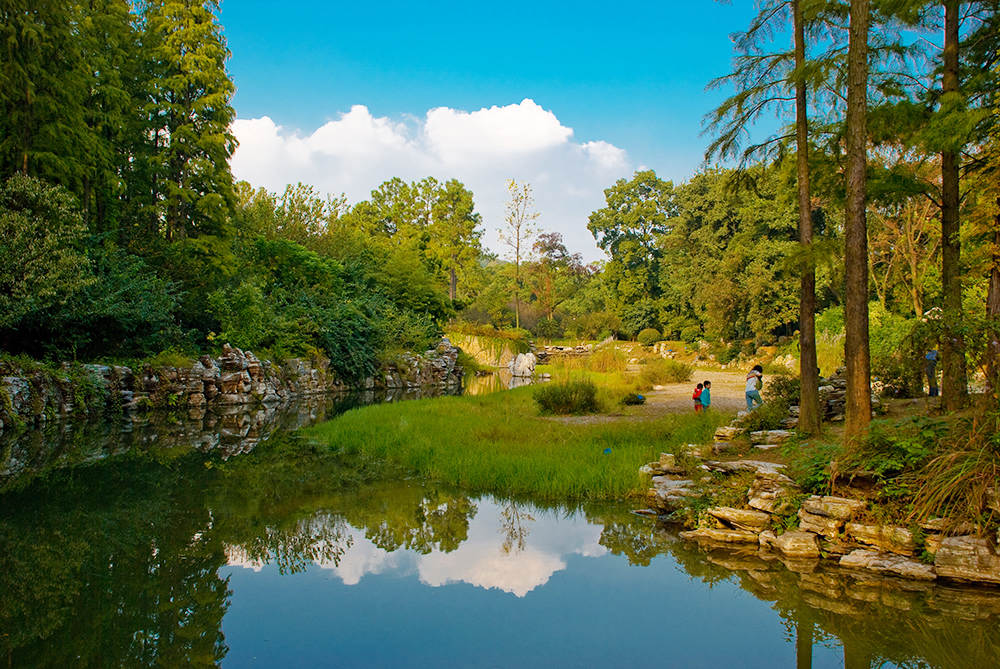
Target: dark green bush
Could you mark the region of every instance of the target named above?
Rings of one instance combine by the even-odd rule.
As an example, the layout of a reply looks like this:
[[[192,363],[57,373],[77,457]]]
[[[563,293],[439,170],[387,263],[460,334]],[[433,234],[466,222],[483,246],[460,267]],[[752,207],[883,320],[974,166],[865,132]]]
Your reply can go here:
[[[634,393],[629,393],[624,396],[621,400],[621,404],[628,406],[633,405],[641,405],[645,404],[645,400],[644,396]]]
[[[581,380],[562,383],[549,383],[541,386],[534,392],[534,398],[543,414],[566,415],[576,415],[600,412],[600,407],[597,397],[597,388],[592,381]]]
[[[637,336],[637,341],[645,346],[649,346],[658,341],[660,341],[661,337],[660,332],[654,328],[647,328],[640,331]]]

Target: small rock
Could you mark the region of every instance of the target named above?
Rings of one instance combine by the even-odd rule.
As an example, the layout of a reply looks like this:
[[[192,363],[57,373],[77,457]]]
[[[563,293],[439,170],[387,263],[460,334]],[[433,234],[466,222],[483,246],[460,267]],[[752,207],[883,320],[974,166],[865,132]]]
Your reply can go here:
[[[837,537],[845,521],[835,518],[831,518],[824,516],[811,513],[805,510],[805,508],[800,508],[798,512],[798,516],[800,520],[799,524],[800,530],[811,532],[831,539]]]
[[[727,442],[732,441],[740,436],[743,431],[741,428],[732,426],[724,426],[716,429],[714,436],[714,440],[718,442]]]
[[[758,450],[765,451],[780,447],[779,444],[753,444],[753,448]]]
[[[750,433],[751,443],[760,444],[774,443],[779,444],[783,443],[793,438],[795,434],[788,430],[765,430]]]

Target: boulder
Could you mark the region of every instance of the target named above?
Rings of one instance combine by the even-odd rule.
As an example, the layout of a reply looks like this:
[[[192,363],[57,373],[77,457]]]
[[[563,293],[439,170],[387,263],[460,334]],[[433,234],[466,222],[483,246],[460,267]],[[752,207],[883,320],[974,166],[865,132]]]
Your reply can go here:
[[[841,558],[839,564],[844,567],[870,570],[878,573],[892,575],[910,579],[930,581],[936,579],[935,568],[929,565],[897,555],[868,549],[858,549]]]
[[[682,506],[686,498],[697,496],[697,492],[693,489],[694,481],[684,479],[677,480],[662,476],[654,476],[652,480],[653,486],[649,491],[649,502],[651,506],[661,511],[669,512],[677,509]]]
[[[770,525],[770,514],[759,511],[743,509],[738,509],[730,507],[714,507],[707,509],[707,513],[712,516],[737,529],[758,533]]]
[[[740,472],[754,472],[758,474],[771,476],[783,482],[792,483],[791,479],[783,474],[784,465],[770,462],[751,460],[736,460],[734,461],[706,461],[701,467],[708,471],[712,471],[730,474]]]
[[[814,533],[831,539],[836,537],[839,533],[844,524],[844,520],[824,516],[811,513],[800,507],[798,513],[800,530]]]
[[[532,352],[518,354],[513,358],[509,364],[510,375],[516,378],[529,378],[533,376],[536,363],[536,357]]]
[[[833,496],[819,496],[815,495],[805,499],[801,508],[811,514],[839,520],[848,520],[856,513],[865,508],[865,502],[858,500]]]
[[[731,426],[724,426],[717,428],[714,434],[714,441],[725,442],[731,441],[739,437],[743,432],[742,428]]]
[[[970,535],[965,536],[943,538],[935,556],[935,568],[939,576],[952,579],[996,584],[1000,584],[1000,558],[987,539]]]
[[[885,551],[907,556],[914,556],[917,546],[912,534],[908,529],[900,527],[876,525],[870,525],[848,522],[845,527],[845,531],[850,538],[860,543],[870,545]]]
[[[928,532],[941,533],[948,535],[966,535],[974,533],[977,527],[967,522],[956,522],[946,518],[937,517],[920,523],[920,528]]]
[[[813,533],[801,531],[789,531],[777,536],[773,531],[767,530],[758,535],[761,547],[768,547],[786,556],[796,558],[817,558],[821,555],[817,536]]]
[[[723,543],[758,544],[758,535],[753,532],[738,530],[706,528],[699,528],[694,530],[681,532],[680,536],[685,539],[713,543]]]

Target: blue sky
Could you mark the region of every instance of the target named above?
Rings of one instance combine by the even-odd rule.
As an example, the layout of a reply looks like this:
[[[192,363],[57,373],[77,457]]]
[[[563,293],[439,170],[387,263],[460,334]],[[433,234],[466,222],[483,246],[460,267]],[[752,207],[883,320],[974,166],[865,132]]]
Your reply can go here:
[[[409,126],[410,140],[422,134],[428,110],[440,107],[466,112],[518,104],[527,97],[573,132],[568,141],[575,145],[600,141],[625,152],[616,170],[625,173],[641,166],[653,167],[662,178],[684,181],[700,166],[707,139],[701,135],[702,118],[722,97],[721,92],[706,93],[706,82],[726,72],[733,56],[729,34],[745,27],[756,9],[748,0],[728,4],[711,1],[630,3],[587,2],[421,3],[386,1],[368,4],[300,1],[281,6],[257,0],[224,0],[221,19],[233,55],[229,67],[238,88],[234,101],[239,119],[270,118],[281,141],[307,138],[325,123],[339,120],[356,105],[363,105],[372,119]],[[540,189],[560,172],[559,161],[546,159],[544,166],[511,177],[534,180],[539,203],[545,199]],[[249,177],[277,189],[282,174],[240,167]],[[342,187],[353,201],[363,196],[361,182]],[[575,231],[586,224],[585,213],[559,212],[575,218]],[[256,141],[244,131],[238,134],[245,144]],[[322,183],[321,189],[338,190],[336,183]],[[403,177],[417,167],[399,167]],[[393,162],[387,158],[382,170],[392,170]],[[484,173],[471,180],[486,183]],[[289,176],[311,176],[307,170]]]

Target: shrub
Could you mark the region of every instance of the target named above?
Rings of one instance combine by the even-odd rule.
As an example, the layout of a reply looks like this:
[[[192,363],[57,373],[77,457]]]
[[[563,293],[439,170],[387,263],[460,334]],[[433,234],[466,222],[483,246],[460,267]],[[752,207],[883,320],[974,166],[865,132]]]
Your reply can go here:
[[[621,399],[620,403],[627,406],[632,405],[642,405],[646,402],[644,396],[634,393],[628,393]]]
[[[689,344],[698,341],[703,335],[701,327],[697,325],[688,325],[681,329],[679,335],[681,340]]]
[[[783,403],[786,408],[798,404],[800,395],[800,380],[796,377],[785,374],[777,374],[767,378],[763,391],[763,398],[770,403]]]
[[[627,365],[627,357],[625,353],[613,347],[604,347],[594,351],[593,353],[586,357],[581,359],[583,367],[591,371],[604,373],[619,372],[624,371]]]
[[[637,341],[645,346],[649,346],[661,339],[660,332],[654,328],[647,328],[640,331],[637,336]]]
[[[740,425],[745,428],[748,432],[765,430],[781,429],[783,421],[788,417],[788,406],[782,402],[767,402],[752,411],[740,420]]]
[[[597,389],[593,382],[584,380],[561,383],[551,383],[540,386],[534,393],[534,398],[542,413],[558,415],[576,415],[600,412],[600,407],[597,398]]]
[[[644,365],[639,375],[639,381],[645,387],[668,383],[681,383],[690,381],[693,371],[693,366],[670,359],[657,358],[649,361]]]
[[[559,337],[563,334],[562,327],[556,319],[545,318],[539,320],[534,328],[534,332],[538,337],[546,339],[554,339]]]

